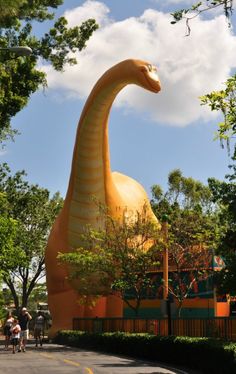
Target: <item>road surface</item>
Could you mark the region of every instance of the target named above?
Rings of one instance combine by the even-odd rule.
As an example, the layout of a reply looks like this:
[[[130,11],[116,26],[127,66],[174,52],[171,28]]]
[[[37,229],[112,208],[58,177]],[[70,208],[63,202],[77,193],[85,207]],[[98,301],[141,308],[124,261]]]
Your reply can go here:
[[[170,367],[160,365],[135,359],[84,350],[52,344],[46,344],[41,348],[35,348],[32,344],[27,347],[26,352],[12,354],[12,350],[4,351],[3,344],[0,348],[0,374],[69,374],[73,373],[82,374],[166,374],[188,374],[189,372],[181,370],[176,370]]]

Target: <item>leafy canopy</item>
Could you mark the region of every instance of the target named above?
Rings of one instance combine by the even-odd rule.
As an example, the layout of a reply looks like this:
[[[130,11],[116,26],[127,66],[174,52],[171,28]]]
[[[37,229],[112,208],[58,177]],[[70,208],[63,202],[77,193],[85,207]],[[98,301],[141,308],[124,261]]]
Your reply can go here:
[[[222,294],[229,293],[232,295],[236,295],[236,255],[235,251],[236,247],[236,182],[222,182],[212,178],[209,181],[209,185],[212,191],[213,199],[219,204],[221,208],[219,217],[221,226],[225,228],[221,232],[219,245],[217,249],[217,253],[221,255],[224,259],[226,267],[214,276],[220,293]]]
[[[102,209],[101,213],[104,224],[104,228],[97,230],[89,227],[82,237],[84,245],[77,249],[73,252],[64,254],[60,253],[58,257],[60,262],[68,264],[71,270],[71,281],[77,280],[76,287],[80,295],[89,296],[104,295],[114,294],[123,299],[129,307],[133,309],[137,316],[141,300],[144,298],[148,289],[152,288],[152,283],[149,275],[151,267],[156,264],[156,238],[160,236],[159,227],[156,222],[151,222],[146,213],[145,207],[143,207],[143,213],[138,213],[131,219],[127,219],[125,214],[121,222],[113,218],[106,209]],[[134,299],[133,304],[130,299]]]
[[[6,225],[0,225],[0,241],[2,233],[2,241],[6,238],[5,248],[2,244],[2,260],[0,255],[0,259],[3,272],[3,279],[11,291],[15,303],[16,309],[21,305],[27,305],[28,299],[37,282],[45,275],[44,251],[51,226],[55,219],[62,205],[62,199],[58,193],[51,197],[48,190],[41,188],[37,185],[31,185],[26,181],[24,172],[18,172],[12,176],[10,169],[5,163],[0,166],[0,194],[4,194],[5,200],[1,208],[5,210]],[[21,299],[20,301],[18,289],[16,288],[17,282],[22,286]],[[9,223],[13,222],[11,226]],[[9,258],[11,262],[9,265]]]
[[[202,105],[208,105],[212,111],[216,111],[221,113],[223,117],[223,121],[218,124],[217,138],[219,138],[223,147],[224,141],[226,141],[228,149],[230,148],[230,141],[234,140],[236,133],[236,74],[226,80],[224,90],[214,91],[210,93],[200,97]],[[236,147],[234,147],[234,151],[233,156],[236,160]]]
[[[31,95],[41,86],[46,86],[46,74],[39,70],[37,64],[41,58],[52,65],[55,70],[62,71],[66,64],[76,64],[77,62],[73,54],[78,51],[80,51],[86,47],[86,43],[92,34],[98,27],[94,19],[90,19],[84,22],[79,26],[68,28],[66,19],[63,16],[54,21],[54,25],[40,38],[33,34],[32,22],[43,22],[47,20],[53,20],[55,16],[49,9],[55,9],[64,2],[61,0],[0,0],[0,24],[1,28],[0,41],[0,140],[4,140],[9,137],[13,137],[16,131],[11,128],[11,118],[26,106]],[[18,57],[14,54],[9,52],[6,47],[19,46],[29,46],[34,51],[29,57]]]
[[[210,273],[210,266],[213,250],[216,249],[220,238],[220,233],[222,229],[220,225],[218,206],[213,200],[211,189],[202,183],[189,177],[184,177],[180,169],[176,169],[169,173],[168,180],[168,190],[164,193],[159,185],[152,186],[152,193],[153,197],[151,201],[152,207],[157,217],[161,220],[165,219],[167,228],[165,248],[168,248],[169,267],[171,270],[169,273],[169,283],[168,290],[171,295],[179,301],[179,315],[181,310],[183,302],[189,295],[198,279],[205,273]]]

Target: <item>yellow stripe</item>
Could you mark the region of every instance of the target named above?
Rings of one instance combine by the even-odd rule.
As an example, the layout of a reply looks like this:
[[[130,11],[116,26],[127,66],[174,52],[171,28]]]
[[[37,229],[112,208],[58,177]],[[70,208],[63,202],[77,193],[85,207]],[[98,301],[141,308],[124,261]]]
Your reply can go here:
[[[88,156],[89,155],[80,155],[80,154],[77,156],[76,165],[80,165],[80,162],[83,162],[83,166],[84,168],[95,169],[103,167],[103,163],[102,159],[98,160],[94,159],[92,163]],[[82,160],[82,161],[80,160],[81,158]],[[90,170],[89,171],[90,173]]]
[[[91,215],[86,215],[78,214],[75,216],[74,216],[70,214],[70,220],[73,226],[73,224],[74,224],[86,222],[86,223],[91,222],[95,222],[100,218],[96,215],[90,216]]]
[[[82,174],[81,172],[80,175],[75,178],[77,182],[77,183],[82,184],[89,184],[93,183],[94,185],[100,183],[104,181],[104,179],[101,173],[97,176],[93,176],[91,173],[85,177],[84,175],[81,175]]]
[[[41,356],[51,359],[55,359],[52,355],[45,353],[40,353]]]
[[[96,182],[95,179],[91,178],[90,180],[88,179],[86,179],[80,176],[79,178],[75,178],[77,179],[75,185],[74,189],[78,190],[76,191],[80,190],[81,187],[82,189],[83,190],[86,186],[90,188],[87,190],[88,194],[93,186],[97,191],[97,189],[103,187],[104,189],[104,178],[103,176],[96,178]]]
[[[71,360],[63,359],[63,361],[64,363],[78,367],[82,365],[78,362],[73,361]],[[40,353],[41,356],[51,359],[58,360],[58,358],[46,353]],[[93,372],[92,371],[88,371],[88,373],[93,374]],[[91,369],[87,368],[86,367],[86,371],[87,369],[89,370]]]
[[[80,195],[86,195],[90,194],[90,196],[94,196],[98,197],[98,201],[101,201],[101,198],[103,198],[103,202],[105,200],[104,195],[104,185],[102,186],[98,189],[92,190],[92,187],[89,192],[89,189],[86,190],[86,185],[82,187],[84,187],[84,190],[81,189],[82,186],[78,187],[79,188],[74,188],[74,190],[73,199],[76,200],[75,196]],[[90,186],[93,187],[95,186]]]
[[[89,368],[84,368],[87,370],[88,374],[94,374],[93,371]]]
[[[85,220],[85,218],[83,221],[75,220],[70,220],[68,227],[68,232],[69,238],[71,234],[81,236],[81,234],[85,232],[86,228],[86,227],[90,226],[90,221],[89,219]],[[93,227],[98,227],[99,219],[97,221],[93,220]]]
[[[96,134],[100,133],[101,129],[101,126],[94,124],[94,122],[92,122],[92,128],[91,125],[91,121],[86,118],[87,119],[84,119],[81,126],[86,126],[84,125],[89,126],[85,128],[87,129],[84,129],[84,127],[80,129],[80,135],[84,135],[85,133],[92,134]]]
[[[84,206],[82,207],[89,209],[93,207],[93,210],[96,206],[97,207],[93,199],[90,197],[91,198],[86,201],[83,201],[72,199],[72,204],[78,205],[77,204],[80,206]]]
[[[86,218],[91,217],[97,217],[100,215],[99,212],[98,208],[94,205],[86,206],[78,204],[76,204],[75,202],[71,204],[70,213],[70,217],[78,218],[82,218],[82,217]]]
[[[91,204],[91,201],[92,203],[95,197],[94,194],[89,194],[91,195],[82,195],[84,196],[80,195],[75,197],[74,195],[72,198],[72,202],[78,204]],[[103,195],[103,200],[96,198],[96,201],[103,202],[105,201],[105,197]]]
[[[97,134],[92,132],[88,134],[85,130],[83,134],[81,134],[81,138],[83,139],[83,144],[79,144],[79,148],[80,147],[84,144],[97,144],[98,147],[103,139],[102,133],[100,137],[99,135],[101,134]]]
[[[83,142],[83,138],[79,147],[80,150],[87,152],[97,151],[98,149],[98,142],[97,140],[92,142],[91,143],[90,141],[88,146],[87,144]],[[100,140],[99,138],[99,142],[103,141],[102,140],[102,135]]]
[[[103,175],[103,164],[102,162],[100,166],[95,166],[89,167],[89,173],[91,173],[91,175],[96,175],[98,176]],[[88,170],[88,167],[83,165],[78,165],[77,172],[77,173],[82,174],[87,174]]]
[[[75,362],[70,360],[64,359],[63,362],[64,362],[71,365],[79,367],[77,366],[80,366],[80,363]]]
[[[84,162],[88,161],[90,162],[93,161],[91,168],[102,166],[103,164],[103,156],[101,150],[95,149],[97,150],[87,152],[86,150],[79,149],[77,154],[77,158],[76,163],[77,167],[82,166],[84,166]],[[86,165],[86,166],[90,167],[90,164]],[[94,161],[98,162],[95,165]]]

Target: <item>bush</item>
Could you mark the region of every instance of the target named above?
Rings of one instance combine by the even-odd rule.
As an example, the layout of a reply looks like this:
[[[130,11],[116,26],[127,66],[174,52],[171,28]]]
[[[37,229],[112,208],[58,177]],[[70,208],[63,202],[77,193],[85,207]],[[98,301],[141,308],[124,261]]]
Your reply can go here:
[[[90,333],[78,331],[60,331],[54,339],[55,343],[81,348],[85,348],[97,350],[105,352],[120,354],[124,354],[129,356],[172,364],[183,365],[190,368],[201,370],[202,373],[213,374],[231,374],[236,372],[236,344],[232,343],[227,343],[216,339],[208,338],[177,337],[173,336],[164,337],[147,334],[132,334],[119,332],[111,333]]]

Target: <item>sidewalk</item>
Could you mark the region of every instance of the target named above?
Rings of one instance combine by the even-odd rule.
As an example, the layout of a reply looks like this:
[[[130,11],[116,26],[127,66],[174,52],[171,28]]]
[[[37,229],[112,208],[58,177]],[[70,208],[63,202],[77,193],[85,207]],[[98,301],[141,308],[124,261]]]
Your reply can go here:
[[[30,334],[29,337],[28,342],[27,344],[31,345],[35,344],[35,340],[32,334]],[[5,345],[5,336],[1,334],[0,335],[0,346]],[[49,344],[47,343],[49,343],[49,339],[48,336],[45,336],[43,339],[43,343]]]

